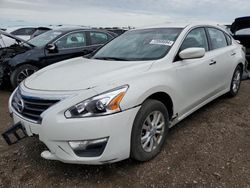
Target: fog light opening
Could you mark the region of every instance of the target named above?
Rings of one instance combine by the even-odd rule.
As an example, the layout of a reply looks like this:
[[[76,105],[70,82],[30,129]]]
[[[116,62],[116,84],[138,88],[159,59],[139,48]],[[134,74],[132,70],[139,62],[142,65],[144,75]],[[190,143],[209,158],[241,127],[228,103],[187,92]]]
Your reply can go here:
[[[69,141],[69,144],[72,149],[77,156],[82,157],[96,157],[100,156],[103,152],[105,148],[108,141],[108,137],[104,138],[102,138],[93,140],[89,140],[75,141]]]

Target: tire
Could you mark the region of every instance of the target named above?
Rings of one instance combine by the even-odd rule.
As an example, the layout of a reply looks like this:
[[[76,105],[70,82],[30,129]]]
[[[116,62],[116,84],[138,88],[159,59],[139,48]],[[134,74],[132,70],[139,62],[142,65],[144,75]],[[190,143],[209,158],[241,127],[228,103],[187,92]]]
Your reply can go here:
[[[231,81],[230,87],[230,91],[228,92],[228,96],[231,97],[235,97],[237,95],[240,88],[242,75],[242,69],[240,65],[238,65],[235,70]]]
[[[38,70],[39,69],[35,66],[28,64],[24,64],[26,65],[22,65],[18,67],[11,73],[10,78],[11,85],[13,89],[17,87],[23,80]]]
[[[145,101],[142,105],[141,109],[138,112],[135,119],[132,130],[131,139],[131,152],[130,157],[137,161],[147,161],[152,159],[160,152],[165,141],[166,137],[169,127],[169,118],[168,111],[164,104],[156,100],[150,100]],[[154,127],[149,125],[149,122],[154,122],[157,124]],[[158,122],[156,123],[154,117],[160,117]],[[147,140],[151,137],[150,141]],[[162,123],[162,127],[160,126]],[[152,146],[153,141],[153,148]]]

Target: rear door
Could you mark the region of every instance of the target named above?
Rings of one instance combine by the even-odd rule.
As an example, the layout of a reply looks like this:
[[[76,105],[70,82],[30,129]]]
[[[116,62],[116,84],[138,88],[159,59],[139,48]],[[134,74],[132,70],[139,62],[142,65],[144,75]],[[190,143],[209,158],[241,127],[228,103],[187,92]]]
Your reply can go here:
[[[217,91],[226,89],[228,87],[228,83],[231,79],[233,67],[232,67],[234,60],[235,62],[236,51],[236,47],[232,45],[232,40],[231,42],[229,38],[227,38],[226,33],[220,30],[220,29],[210,27],[206,29],[209,37],[211,51],[210,52],[211,57],[212,57],[215,62],[212,66],[216,67],[215,68],[214,73],[214,77],[216,84],[216,88],[215,88]]]
[[[112,36],[105,32],[99,31],[88,31],[89,40],[90,42],[90,46],[89,46],[92,51],[94,51],[101,47],[113,38]]]
[[[179,115],[182,115],[194,108],[215,94],[215,88],[217,80],[213,78],[216,76],[216,71],[215,66],[212,66],[214,62],[212,54],[209,50],[209,45],[205,28],[199,27],[192,30],[188,33],[181,46],[178,53],[185,49],[195,47],[204,48],[206,51],[205,56],[201,58],[181,60],[177,54],[177,61],[173,62],[175,63],[177,76],[178,82],[178,93],[182,99],[181,104],[182,102],[182,109]]]
[[[86,54],[86,50],[88,43],[85,31],[74,31],[76,32],[71,32],[66,34],[55,41],[54,43],[56,46],[57,47],[56,50],[52,51],[45,49],[46,59],[46,64],[50,64],[64,60],[76,57],[82,56]]]

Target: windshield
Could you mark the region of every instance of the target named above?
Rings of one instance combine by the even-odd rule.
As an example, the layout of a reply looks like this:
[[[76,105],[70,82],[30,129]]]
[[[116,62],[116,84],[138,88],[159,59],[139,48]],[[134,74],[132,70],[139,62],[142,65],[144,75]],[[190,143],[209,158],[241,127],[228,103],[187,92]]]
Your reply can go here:
[[[49,42],[54,39],[58,36],[62,34],[62,32],[60,31],[56,31],[50,30],[52,31],[48,31],[31,39],[28,42],[33,45],[36,46],[41,47],[45,45]]]
[[[113,60],[136,61],[151,60],[155,60],[161,58],[166,55],[175,41],[182,29],[178,28],[155,28],[153,29],[149,29],[137,30],[129,31],[116,38],[99,50],[93,57],[95,59]]]

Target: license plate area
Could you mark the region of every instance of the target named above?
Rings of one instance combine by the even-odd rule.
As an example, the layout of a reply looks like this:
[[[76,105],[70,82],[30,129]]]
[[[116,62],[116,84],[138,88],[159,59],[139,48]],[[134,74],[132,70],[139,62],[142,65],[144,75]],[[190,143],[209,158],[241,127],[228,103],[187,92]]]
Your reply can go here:
[[[16,124],[9,128],[3,133],[2,132],[2,136],[8,145],[10,145],[14,144],[23,139],[27,137],[28,136],[25,129],[21,123],[20,122]]]

